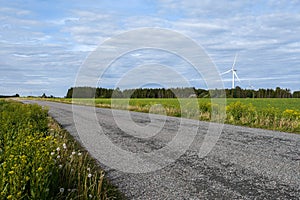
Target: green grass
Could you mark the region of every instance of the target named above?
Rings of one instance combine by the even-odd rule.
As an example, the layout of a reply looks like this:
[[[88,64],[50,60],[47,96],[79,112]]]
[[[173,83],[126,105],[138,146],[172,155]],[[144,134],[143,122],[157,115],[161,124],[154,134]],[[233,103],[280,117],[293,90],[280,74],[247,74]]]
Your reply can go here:
[[[48,117],[47,110],[37,105],[26,105],[16,102],[0,100],[0,193],[1,199],[100,199],[107,199],[116,197],[120,198],[122,197],[115,188],[108,183],[104,176],[104,172],[99,168],[95,162],[83,148],[65,131],[60,128],[52,119]]]
[[[150,112],[160,114],[166,114],[170,116],[182,117],[207,121],[222,121],[221,118],[226,123],[231,124],[282,131],[300,133],[300,98],[290,99],[242,99],[232,98],[226,99],[226,111],[227,117],[223,119],[220,111],[225,108],[214,102],[212,103],[210,99],[202,98],[200,99],[112,99],[43,99],[46,100],[57,101],[66,103],[70,103],[90,105],[94,105],[98,107],[107,108],[123,109],[128,110],[142,112]],[[193,106],[193,102],[198,102],[199,108]],[[158,106],[158,104],[163,106],[164,109]],[[214,120],[211,116],[215,116]]]
[[[227,99],[228,104],[239,101],[244,104],[249,104],[251,103],[256,109],[261,110],[267,107],[273,107],[278,109],[281,111],[285,111],[286,109],[299,110],[300,110],[300,98],[288,98],[290,99],[284,98],[270,98],[252,99],[248,99],[242,98],[238,99],[232,98],[228,98],[230,99]]]

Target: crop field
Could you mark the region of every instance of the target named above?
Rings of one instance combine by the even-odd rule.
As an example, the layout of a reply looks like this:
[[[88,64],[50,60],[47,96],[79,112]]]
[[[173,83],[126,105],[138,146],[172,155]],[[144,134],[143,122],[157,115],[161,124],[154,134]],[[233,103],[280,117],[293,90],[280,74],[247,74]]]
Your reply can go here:
[[[300,133],[300,99],[295,98],[265,99],[267,98],[255,99],[246,99],[228,98],[226,101],[226,106],[221,107],[226,109],[226,117],[224,120],[225,123],[260,128],[290,132]],[[207,121],[213,120],[212,117],[212,112],[221,112],[219,103],[212,103],[210,99],[203,98],[197,99],[156,99],[152,98],[144,99],[82,99],[75,99],[59,98],[57,99],[47,99],[45,100],[57,101],[67,103],[71,103],[89,105],[94,105],[98,107],[122,109],[140,112],[148,112],[160,114],[166,114],[170,116],[182,117]],[[199,112],[195,112],[195,107],[191,106],[195,101],[198,102]],[[216,117],[220,113],[214,113]]]
[[[26,105],[16,102],[4,100],[0,100],[0,193],[1,199],[86,199],[105,199],[115,197],[117,194],[116,190],[107,182],[104,176],[104,172],[98,168],[94,161],[85,150],[81,148],[75,140],[58,126],[52,119],[48,117],[47,110],[37,105]]]

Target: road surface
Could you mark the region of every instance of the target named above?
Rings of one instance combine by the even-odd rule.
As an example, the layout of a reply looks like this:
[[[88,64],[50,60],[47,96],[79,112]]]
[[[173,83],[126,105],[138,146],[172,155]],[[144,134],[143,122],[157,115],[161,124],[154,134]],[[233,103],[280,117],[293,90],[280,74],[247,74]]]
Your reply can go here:
[[[122,172],[105,165],[99,160],[100,164],[106,171],[108,178],[130,199],[300,199],[300,135],[257,129],[225,125],[218,141],[210,153],[204,158],[198,158],[197,145],[208,128],[208,122],[200,122],[198,128],[198,134],[193,143],[185,153],[179,157],[176,161],[157,171],[139,174]],[[179,119],[168,117],[163,128],[163,133],[152,137],[143,139],[130,135],[118,128],[110,109],[96,108],[96,113],[99,124],[104,132],[114,144],[127,151],[136,152],[150,152],[161,148],[174,137],[174,133],[178,128]],[[72,105],[42,101],[23,101],[27,103],[36,103],[40,105],[49,107],[49,114],[78,140],[80,140],[73,118]],[[149,114],[131,112],[131,116],[139,126],[147,125],[149,118]],[[77,123],[89,123],[84,114],[85,106],[78,106],[83,112],[77,116]],[[117,117],[128,120],[123,111],[118,111]],[[188,135],[189,128],[187,124],[181,124]],[[98,132],[87,127],[86,132]],[[99,141],[95,140],[91,146],[96,146]],[[91,154],[97,159],[97,151]],[[159,120],[161,116],[153,116]],[[149,129],[156,124],[152,123]],[[80,135],[85,134],[83,130]],[[127,127],[129,132],[131,127]],[[134,126],[131,131],[135,131]]]

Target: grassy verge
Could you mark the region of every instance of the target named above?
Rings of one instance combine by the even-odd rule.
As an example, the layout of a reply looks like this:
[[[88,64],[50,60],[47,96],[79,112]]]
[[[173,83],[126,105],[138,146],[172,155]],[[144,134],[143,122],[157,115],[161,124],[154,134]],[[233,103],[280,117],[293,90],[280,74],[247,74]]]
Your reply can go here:
[[[237,125],[274,130],[290,132],[296,133],[300,133],[300,99],[226,99],[227,103],[226,108],[226,115],[225,123]],[[213,112],[212,107],[218,108],[219,105],[211,103],[210,99],[198,99],[199,113],[195,112],[193,108],[188,109],[190,103],[195,100],[187,99],[114,99],[113,101],[110,99],[68,99],[62,98],[60,99],[41,99],[44,100],[57,101],[57,102],[81,104],[86,105],[94,105],[98,107],[107,108],[123,109],[132,111],[161,113],[160,110],[155,111],[154,107],[158,104],[163,106],[167,115],[170,116],[182,117],[207,121],[210,121]],[[128,100],[130,104],[126,104]],[[188,108],[185,110],[180,108]]]
[[[52,119],[48,117],[47,110],[37,105],[26,105],[15,102],[0,100],[0,196],[4,199],[119,199],[124,197],[105,179],[104,171],[99,168],[94,160],[89,155],[68,133],[60,128]]]

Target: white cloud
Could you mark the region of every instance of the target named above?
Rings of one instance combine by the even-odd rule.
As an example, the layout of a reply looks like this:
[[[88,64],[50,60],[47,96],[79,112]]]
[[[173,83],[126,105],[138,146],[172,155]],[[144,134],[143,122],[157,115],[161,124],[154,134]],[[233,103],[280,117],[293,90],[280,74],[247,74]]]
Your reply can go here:
[[[22,82],[32,78],[37,83],[47,82],[49,92],[55,94],[56,87],[60,91],[59,95],[64,95],[66,89],[73,84],[77,70],[88,54],[92,51],[101,43],[107,39],[134,28],[149,27],[157,27],[166,28],[183,33],[203,46],[218,67],[220,71],[226,71],[232,64],[235,53],[239,54],[236,67],[239,75],[243,82],[253,81],[259,85],[274,86],[281,83],[286,85],[290,83],[293,90],[299,90],[300,59],[300,16],[299,12],[300,6],[299,1],[283,1],[273,0],[265,2],[245,1],[229,1],[223,0],[216,2],[206,0],[202,1],[192,0],[183,1],[173,0],[163,0],[149,3],[155,5],[151,8],[142,2],[126,7],[126,2],[119,6],[106,7],[103,3],[95,4],[88,3],[72,2],[61,1],[59,5],[64,13],[53,13],[45,15],[38,9],[37,2],[32,1],[32,6],[19,5],[12,3],[4,3],[0,10],[0,71],[3,76],[9,89],[23,87]],[[197,77],[193,77],[192,72],[183,67],[183,62],[179,59],[173,59],[156,52],[146,55],[141,52],[133,52],[130,59],[122,59],[123,65],[131,66],[134,62],[140,64],[147,62],[152,63],[159,61],[163,64],[175,66],[180,72],[196,82]],[[115,77],[129,69],[115,68],[105,81],[116,81]],[[32,89],[40,94],[38,84],[29,84],[24,88],[37,87]],[[22,77],[19,82],[10,81],[16,77]],[[180,45],[188,51],[184,44],[180,44],[174,40],[174,44]],[[142,3],[144,10],[138,10]],[[153,36],[157,38],[164,36]],[[62,80],[66,77],[67,81]]]

